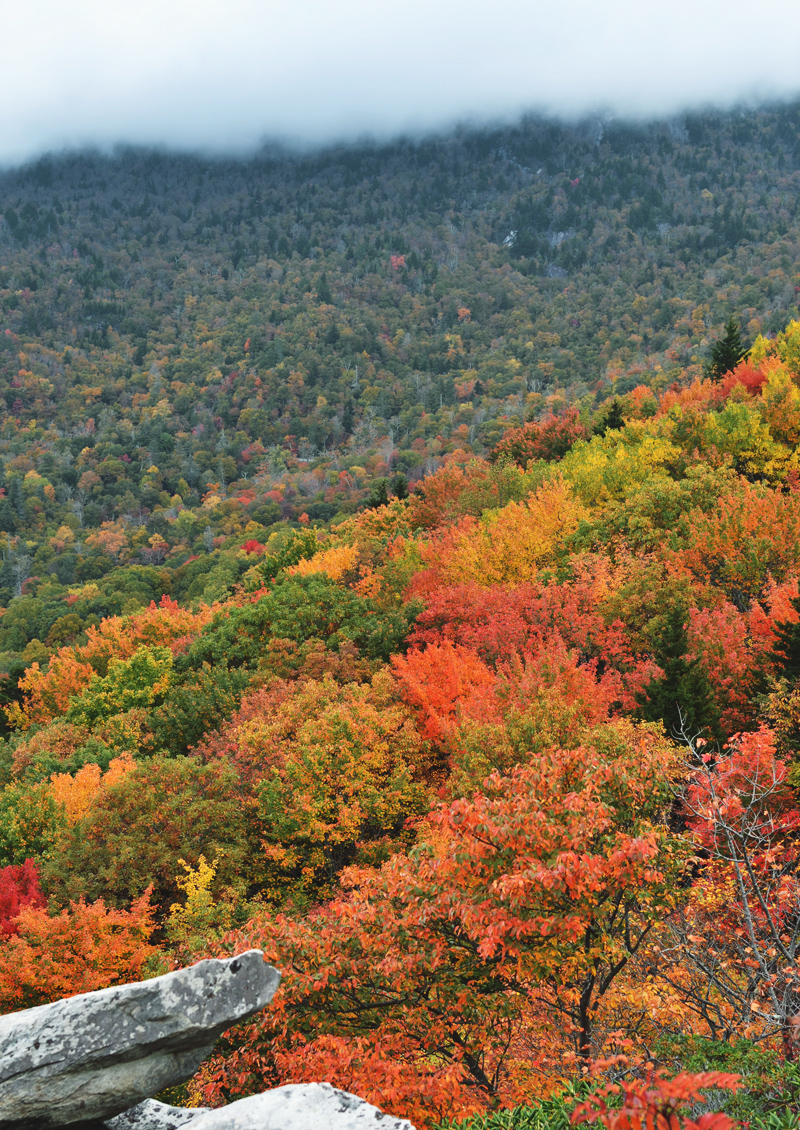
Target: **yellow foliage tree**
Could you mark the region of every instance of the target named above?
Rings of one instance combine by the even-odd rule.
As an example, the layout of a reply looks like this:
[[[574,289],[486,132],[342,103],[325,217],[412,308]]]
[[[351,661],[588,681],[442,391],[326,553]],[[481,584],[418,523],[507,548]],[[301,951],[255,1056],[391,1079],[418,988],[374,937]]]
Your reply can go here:
[[[359,554],[358,548],[354,545],[338,544],[320,552],[310,559],[303,559],[297,564],[285,570],[289,575],[304,576],[320,573],[325,574],[333,580],[338,581],[355,568],[358,562]]]
[[[501,509],[487,512],[479,524],[469,519],[445,534],[434,550],[440,558],[439,572],[443,580],[450,583],[474,582],[481,585],[518,584],[531,579],[539,569],[553,562],[556,552],[566,536],[574,531],[588,512],[564,480],[557,478],[546,483],[522,502],[513,501]]]
[[[215,900],[212,887],[216,875],[218,862],[216,857],[210,864],[201,853],[196,869],[180,857],[178,861],[186,874],[176,876],[176,884],[185,896],[185,904],[173,903],[165,925],[165,932],[168,939],[176,949],[181,958],[187,958],[207,947],[209,942],[232,928],[234,913],[234,903],[228,899]]]
[[[796,319],[789,323],[785,330],[777,335],[775,339],[768,339],[759,334],[753,346],[749,358],[751,364],[758,366],[766,359],[776,356],[794,376],[800,376],[800,320]]]
[[[560,468],[566,481],[572,486],[576,494],[586,505],[593,507],[626,497],[632,490],[650,477],[657,469],[674,467],[681,455],[681,449],[659,433],[650,421],[629,421],[623,429],[610,431],[587,442],[579,441],[565,456]]]

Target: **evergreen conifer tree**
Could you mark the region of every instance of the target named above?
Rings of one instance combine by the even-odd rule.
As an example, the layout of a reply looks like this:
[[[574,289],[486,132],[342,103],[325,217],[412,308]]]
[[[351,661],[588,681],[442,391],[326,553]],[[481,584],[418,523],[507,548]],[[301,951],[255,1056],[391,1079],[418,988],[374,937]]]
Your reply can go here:
[[[20,478],[15,476],[11,481],[9,495],[12,504],[17,514],[18,518],[24,521],[27,515],[27,511]]]
[[[320,303],[329,305],[332,301],[332,293],[328,282],[326,273],[323,272],[317,285],[317,296]]]
[[[800,679],[800,622],[782,621],[775,625],[776,645],[771,653],[780,674],[792,680]],[[800,615],[800,596],[791,599],[792,608]]]
[[[708,374],[718,379],[735,368],[747,355],[749,351],[742,340],[738,323],[732,316],[728,321],[724,335],[712,346],[708,368]]]
[[[388,493],[388,480],[385,478],[381,478],[374,481],[372,485],[369,497],[364,505],[366,509],[376,509],[388,504],[389,500]]]
[[[594,426],[593,430],[596,435],[605,435],[608,430],[618,430],[625,426],[625,419],[623,413],[622,406],[619,398],[615,398],[610,405],[603,416]]]
[[[719,711],[715,703],[711,686],[697,659],[687,659],[688,640],[686,627],[687,609],[679,603],[672,606],[665,615],[654,639],[653,659],[664,672],[662,676],[651,681],[638,696],[640,717],[648,721],[663,721],[667,733],[675,737],[683,731],[692,736],[702,736],[707,739],[721,739]]]

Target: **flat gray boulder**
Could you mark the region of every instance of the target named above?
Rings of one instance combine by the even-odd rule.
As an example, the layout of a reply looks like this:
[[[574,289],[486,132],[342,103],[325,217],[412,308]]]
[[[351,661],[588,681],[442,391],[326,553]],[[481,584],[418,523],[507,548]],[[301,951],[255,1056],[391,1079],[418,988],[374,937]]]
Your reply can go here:
[[[267,1006],[280,982],[280,972],[265,964],[261,951],[252,950],[233,958],[204,960],[191,967],[149,980],[89,993],[0,1017],[0,1130],[46,1130],[82,1122],[102,1122],[129,1110],[154,1094],[191,1077],[225,1029]]]
[[[290,1084],[227,1105],[191,1120],[191,1130],[415,1130],[410,1122],[384,1113],[378,1108],[352,1094],[337,1089],[327,1083]]]
[[[103,1123],[104,1130],[177,1130],[198,1117],[209,1112],[210,1108],[177,1108],[153,1099],[148,1099],[127,1111]]]

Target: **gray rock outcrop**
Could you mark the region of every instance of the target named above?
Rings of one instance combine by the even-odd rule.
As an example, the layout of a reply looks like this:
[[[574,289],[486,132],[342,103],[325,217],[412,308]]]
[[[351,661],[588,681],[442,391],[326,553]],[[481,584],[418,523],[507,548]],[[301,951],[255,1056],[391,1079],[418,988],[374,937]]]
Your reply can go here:
[[[233,1024],[267,1006],[281,980],[278,971],[265,964],[261,951],[253,950],[233,958],[204,960],[193,966],[147,981],[105,989],[0,1017],[0,1130],[38,1130],[113,1119],[161,1090],[189,1079],[212,1049],[219,1035]],[[193,1112],[193,1126],[209,1115]]]
[[[209,1112],[210,1108],[180,1108],[171,1106],[152,1099],[148,1099],[120,1115],[103,1123],[105,1130],[177,1130],[202,1115]]]
[[[233,1103],[205,1114],[191,1121],[191,1130],[415,1130],[410,1122],[387,1115],[378,1108],[352,1094],[337,1089],[327,1083],[311,1083],[286,1085]]]

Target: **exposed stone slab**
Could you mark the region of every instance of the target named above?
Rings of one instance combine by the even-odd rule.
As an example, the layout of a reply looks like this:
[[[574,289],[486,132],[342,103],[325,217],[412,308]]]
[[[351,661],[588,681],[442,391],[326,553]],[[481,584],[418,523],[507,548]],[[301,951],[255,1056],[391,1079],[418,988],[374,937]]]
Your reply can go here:
[[[0,1017],[0,1130],[47,1130],[82,1122],[104,1121],[126,1111],[165,1088],[187,1080],[208,1055],[220,1034],[233,1024],[268,1005],[280,981],[280,973],[264,963],[261,951],[253,950],[228,960],[210,959],[151,980],[101,990]]]
[[[357,1096],[337,1089],[326,1082],[288,1085],[237,1101],[192,1120],[190,1130],[415,1130],[410,1122],[387,1114]]]
[[[171,1106],[149,1098],[144,1102],[102,1124],[108,1130],[177,1130],[202,1115],[209,1112],[211,1108],[180,1108]]]

